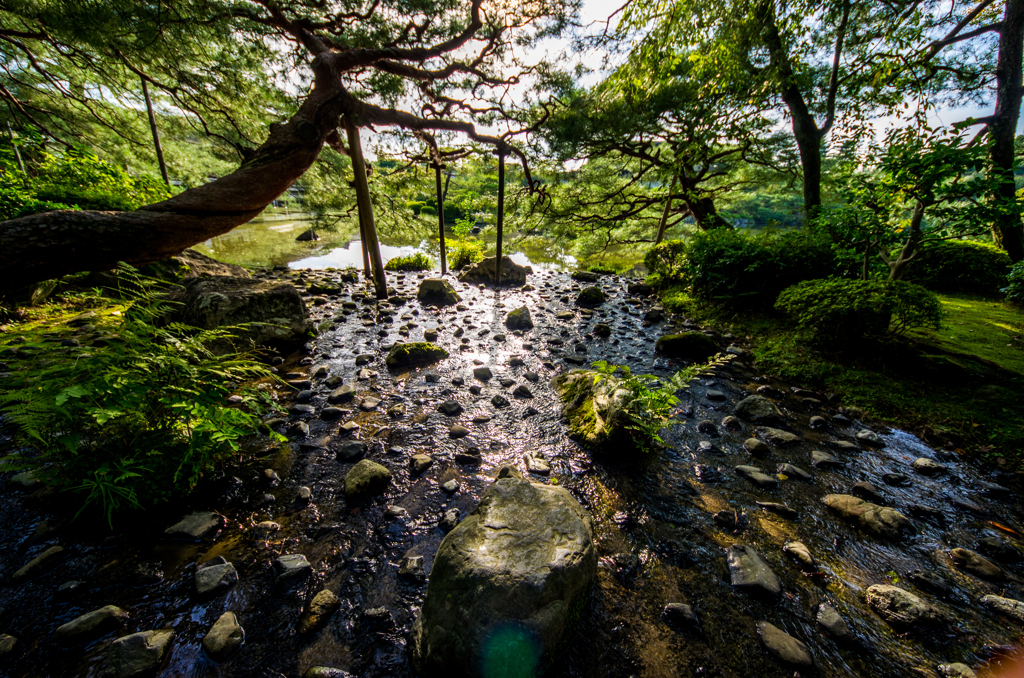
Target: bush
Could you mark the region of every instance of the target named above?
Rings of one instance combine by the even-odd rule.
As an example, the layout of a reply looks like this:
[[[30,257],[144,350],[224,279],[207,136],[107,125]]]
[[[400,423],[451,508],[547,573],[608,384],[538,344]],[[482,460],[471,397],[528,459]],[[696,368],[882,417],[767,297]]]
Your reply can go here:
[[[869,336],[879,336],[888,332],[898,335],[913,327],[939,327],[943,314],[940,301],[934,293],[920,286],[903,281],[832,279],[804,281],[785,290],[779,295],[775,307],[791,316],[802,333],[814,342],[835,345],[849,344]]]
[[[463,240],[450,240],[446,242],[448,268],[452,270],[458,270],[484,259],[484,250],[483,243],[474,239],[467,239]]]
[[[272,378],[269,369],[244,354],[212,355],[206,345],[231,337],[228,330],[203,331],[177,324],[157,328],[156,322],[168,309],[152,295],[147,283],[136,278],[132,288],[139,290],[123,314],[112,338],[104,346],[68,352],[46,351],[46,358],[11,373],[2,383],[5,393],[0,410],[14,425],[19,443],[36,451],[4,458],[10,466],[31,469],[36,477],[58,489],[84,495],[84,507],[100,506],[110,523],[118,509],[153,505],[189,491],[209,469],[238,450],[238,440],[260,429],[259,412],[270,403],[267,394],[248,388],[236,389],[233,382],[248,382],[260,378]],[[236,392],[243,398],[237,407],[228,406],[226,398]]]
[[[646,254],[644,258],[644,264],[652,278],[651,284],[666,285],[674,283],[689,283],[689,274],[686,255],[687,242],[682,240],[668,240],[652,247]]]
[[[943,242],[923,250],[908,266],[905,279],[936,291],[996,295],[1005,284],[1011,263],[1007,253],[990,243],[971,241],[952,240]]]
[[[1008,300],[1018,304],[1024,305],[1024,262],[1020,262],[1013,266],[1007,277],[1008,285],[1000,290],[1006,294]]]
[[[432,270],[434,267],[434,262],[429,256],[421,252],[410,255],[394,257],[387,262],[384,266],[385,270],[394,271],[417,271]]]
[[[782,290],[804,280],[825,278],[836,273],[837,257],[826,239],[804,231],[770,232],[754,236],[734,230],[717,229],[694,235],[687,243],[685,255],[693,295],[704,300],[725,301],[734,304],[772,303]]]

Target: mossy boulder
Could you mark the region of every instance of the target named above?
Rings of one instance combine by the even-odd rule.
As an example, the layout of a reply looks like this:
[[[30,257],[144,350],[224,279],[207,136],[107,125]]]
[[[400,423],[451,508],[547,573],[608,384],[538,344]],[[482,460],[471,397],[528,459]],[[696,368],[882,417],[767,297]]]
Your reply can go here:
[[[583,288],[579,293],[576,301],[577,305],[586,306],[597,306],[603,304],[606,300],[606,295],[600,287],[594,286]]]
[[[413,663],[421,675],[486,676],[540,676],[571,639],[597,569],[592,519],[565,488],[529,482],[507,466],[484,494],[478,506],[444,538],[436,554],[421,612],[414,625],[410,644]]]
[[[685,332],[680,334],[666,335],[659,338],[656,343],[656,352],[668,357],[691,362],[704,362],[719,353],[719,347],[711,338],[701,332]]]
[[[506,327],[512,330],[525,330],[532,329],[534,326],[530,312],[527,306],[523,306],[508,313],[505,323]]]
[[[344,480],[344,489],[346,497],[358,497],[381,493],[391,482],[392,474],[386,467],[367,459],[362,459],[349,471]]]
[[[457,304],[461,299],[449,282],[443,279],[437,278],[431,278],[423,280],[420,285],[417,294],[417,298],[421,303],[439,306],[445,306]]]
[[[386,358],[386,365],[390,368],[395,369],[433,363],[448,357],[448,352],[435,344],[427,342],[415,342],[404,344],[397,344],[391,348]]]
[[[627,389],[621,387],[620,379],[587,370],[575,370],[556,376],[552,382],[563,402],[563,414],[568,420],[571,433],[585,443],[599,448],[625,442],[629,439],[625,427],[630,422],[624,409],[631,395]]]

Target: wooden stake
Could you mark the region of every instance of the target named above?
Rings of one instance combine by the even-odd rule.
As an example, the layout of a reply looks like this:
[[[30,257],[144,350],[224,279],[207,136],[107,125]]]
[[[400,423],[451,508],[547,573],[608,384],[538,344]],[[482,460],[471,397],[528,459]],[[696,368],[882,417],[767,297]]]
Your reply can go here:
[[[371,200],[366,175],[366,169],[362,152],[359,130],[351,116],[346,116],[345,121],[354,175],[354,182],[357,198],[359,217],[363,232],[364,244],[369,254],[376,297],[381,300],[387,297],[387,285],[374,220]]]
[[[667,226],[668,217],[670,212],[672,201],[672,196],[679,176],[674,174],[671,183],[663,214],[661,220],[655,244],[656,245],[661,243],[665,233]]]
[[[440,249],[441,275],[447,274],[446,247],[444,229],[444,214],[443,197],[441,175],[441,167],[438,163],[435,168],[437,206]]]
[[[160,140],[154,112],[145,78],[140,78],[148,115],[149,122],[153,138],[157,158],[161,175],[166,185],[170,185],[166,166]]]
[[[497,248],[496,277],[495,284],[500,286],[502,274],[502,252],[505,186],[505,154],[504,149],[499,149],[498,154],[499,161],[498,184],[498,201],[497,224]]]

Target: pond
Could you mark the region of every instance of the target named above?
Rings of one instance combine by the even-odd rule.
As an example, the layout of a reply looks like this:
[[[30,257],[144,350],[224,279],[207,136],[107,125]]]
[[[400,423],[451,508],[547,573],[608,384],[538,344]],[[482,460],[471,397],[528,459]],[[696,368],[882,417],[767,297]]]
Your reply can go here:
[[[313,226],[310,216],[300,213],[262,215],[228,233],[211,239],[193,248],[220,261],[258,268],[286,265],[293,269],[310,268],[314,269],[362,267],[361,241],[357,233],[348,228],[336,232],[318,231],[320,241],[300,242],[295,239]],[[563,246],[546,239],[505,233],[504,253],[519,265],[531,265],[536,271],[574,268],[578,262]],[[389,234],[382,231],[380,238],[382,259],[385,263],[392,258],[424,252],[437,261],[439,251],[437,242],[430,231],[408,235]],[[496,246],[496,233],[492,230],[475,237],[484,243],[488,254],[493,256]]]

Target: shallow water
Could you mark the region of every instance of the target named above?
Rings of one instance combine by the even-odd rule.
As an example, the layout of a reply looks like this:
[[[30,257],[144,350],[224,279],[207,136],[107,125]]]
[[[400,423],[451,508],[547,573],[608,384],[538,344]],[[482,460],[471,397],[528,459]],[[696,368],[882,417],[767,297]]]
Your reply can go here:
[[[573,304],[579,285],[563,273],[544,272],[530,278],[536,291],[494,290],[456,284],[467,310],[423,308],[414,298],[421,275],[388,276],[389,285],[410,301],[377,303],[358,283],[310,310],[324,329],[307,350],[315,362],[383,402],[373,413],[342,404],[361,427],[357,435],[374,446],[368,457],[390,468],[395,479],[384,496],[354,503],[344,499],[342,481],[351,464],[336,460],[339,422],[308,418],[310,433],[279,447],[254,440],[243,465],[212,481],[192,500],[110,538],[93,537],[72,526],[39,541],[29,536],[53,506],[7,489],[0,496],[0,567],[8,574],[48,546],[60,542],[71,554],[57,569],[26,584],[0,589],[0,631],[22,638],[24,651],[0,670],[11,676],[99,676],[110,635],[85,647],[58,649],[50,634],[61,623],[106,604],[118,604],[133,615],[123,633],[172,626],[179,632],[160,676],[298,676],[315,664],[343,668],[358,676],[412,676],[405,645],[426,587],[397,577],[397,566],[406,555],[423,555],[427,574],[444,533],[437,525],[445,510],[456,507],[466,516],[502,465],[512,464],[525,472],[524,453],[538,451],[552,463],[552,475],[532,479],[565,485],[593,515],[600,564],[598,577],[576,637],[548,676],[794,676],[762,649],[753,626],[768,620],[808,645],[822,676],[929,676],[940,663],[959,661],[978,667],[1002,646],[1019,644],[1020,626],[975,604],[986,592],[1022,599],[1021,581],[987,583],[953,568],[945,551],[989,534],[1005,537],[1019,557],[1002,567],[1016,578],[1023,576],[1018,539],[992,523],[1021,532],[1020,499],[983,496],[980,472],[954,459],[947,475],[927,479],[909,469],[914,458],[942,456],[909,433],[880,429],[887,446],[850,452],[832,447],[837,440],[853,441],[861,422],[811,430],[810,416],[838,414],[838,404],[821,393],[816,406],[740,358],[695,382],[682,396],[680,422],[664,433],[669,448],[659,456],[596,456],[568,437],[550,378],[581,363],[603,360],[667,377],[677,366],[653,353],[653,342],[670,324],[646,325],[641,319],[654,300],[630,298],[621,277],[600,278],[609,300],[589,317]],[[859,532],[828,511],[820,499],[829,492],[845,493],[858,480],[870,480],[889,504],[910,516],[911,503],[938,508],[943,519],[914,519],[916,535],[891,543]],[[737,401],[764,385],[776,389],[773,398],[802,442],[754,460],[741,445],[755,430],[746,423],[737,431],[720,426]],[[937,606],[951,620],[933,632],[896,633],[863,601],[866,586],[896,582]],[[783,581],[784,593],[778,601],[758,600],[731,587],[722,549],[734,543],[751,545]],[[391,374],[382,362],[388,346],[397,340],[416,341],[431,327],[451,357],[427,368]],[[229,521],[213,543],[185,544],[161,540],[162,530],[192,509],[218,509]],[[227,610],[237,611],[247,639],[240,653],[219,666],[206,659],[199,644],[214,620]],[[218,554],[235,563],[241,582],[211,601],[195,599],[194,567]],[[323,630],[304,638],[294,631],[304,603],[325,586],[337,594],[343,605]],[[303,553],[314,566],[312,579],[296,592],[275,589],[270,562],[281,553]],[[731,470],[738,464],[757,465],[770,474],[787,461],[812,473],[814,482],[784,479],[774,491],[759,491]],[[862,640],[855,645],[839,646],[815,623],[816,606],[828,600]],[[691,603],[700,619],[700,631],[678,631],[662,621],[661,610],[669,602]],[[946,602],[911,585],[905,573],[917,568],[938,573],[954,592]],[[821,573],[807,576],[780,549],[790,539],[802,540],[821,565]],[[504,329],[504,314],[526,303],[536,327],[520,337]],[[827,449],[846,463],[837,471],[816,470],[809,461],[813,449]],[[746,516],[750,526],[737,532],[718,527],[711,514],[723,510]],[[282,530],[269,541],[251,539],[247,530],[260,520],[275,520]],[[792,521],[760,509],[755,501],[785,502],[800,514]],[[424,451],[436,461],[423,476],[410,477],[408,458]],[[55,589],[70,578],[86,581],[86,592],[63,600]],[[455,463],[457,452],[477,446],[484,461],[478,466]],[[355,355],[370,354],[373,378],[358,381]],[[303,272],[288,277],[298,285],[337,276],[330,272]],[[458,418],[445,417],[436,407],[451,398],[466,408]],[[881,477],[891,471],[911,476],[909,488],[888,486]],[[491,366],[495,376],[484,384],[473,379],[474,361]],[[314,379],[314,404],[319,411],[331,389]],[[301,353],[289,357],[281,372],[306,371]],[[720,434],[711,438],[695,430],[701,420],[715,421]],[[294,502],[300,485],[313,489],[313,502],[305,507]],[[470,436],[455,441],[447,433],[454,422],[470,428]],[[283,482],[270,487],[261,476],[264,468],[276,469]],[[608,340],[590,334],[597,321],[613,326]],[[526,401],[510,395],[517,385],[526,384],[535,397]],[[407,508],[408,519],[384,517],[387,506]],[[384,410],[403,403],[407,414],[391,420]],[[440,485],[454,477],[461,489],[450,497]],[[989,516],[952,504],[959,500],[982,506]],[[489,399],[501,392],[511,406],[496,409]],[[574,311],[573,320],[557,320],[555,312]],[[356,310],[342,314],[344,301],[356,301]],[[724,392],[725,400],[710,400],[708,390]],[[481,412],[492,418],[483,424],[470,423]],[[509,367],[511,357],[522,357],[526,365]],[[529,370],[540,375],[536,384],[524,378]],[[704,439],[718,451],[701,452]],[[718,337],[723,348],[736,339]]]

